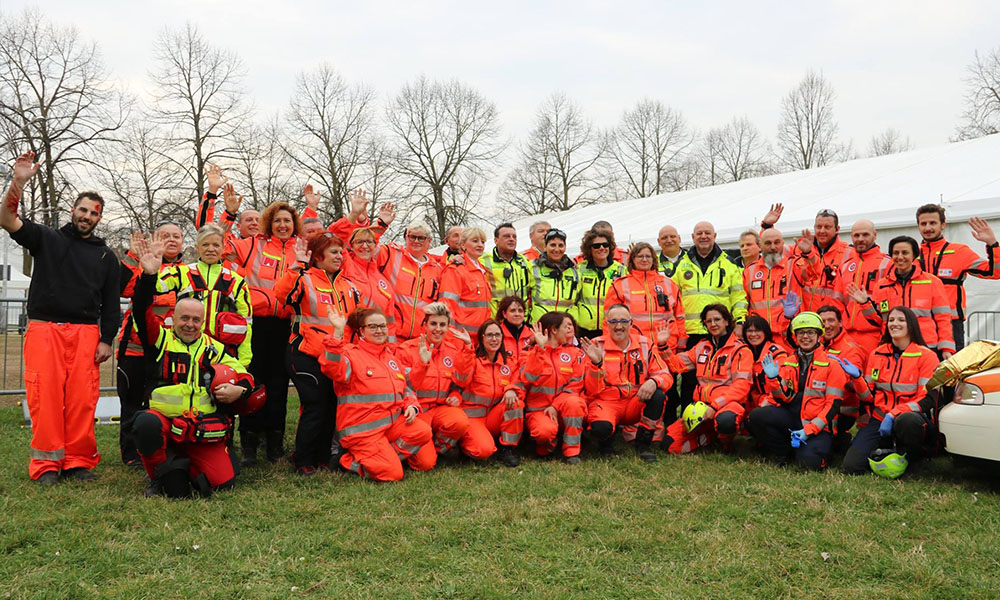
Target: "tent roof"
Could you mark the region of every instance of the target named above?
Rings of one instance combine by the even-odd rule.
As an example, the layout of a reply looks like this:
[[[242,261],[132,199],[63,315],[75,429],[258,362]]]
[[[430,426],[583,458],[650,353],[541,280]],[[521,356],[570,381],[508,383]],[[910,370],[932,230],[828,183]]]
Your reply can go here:
[[[811,226],[817,211],[829,208],[837,212],[844,231],[858,218],[870,218],[882,229],[914,224],[915,208],[924,203],[937,202],[945,205],[951,222],[977,215],[987,218],[1000,216],[1000,169],[996,166],[1000,152],[1000,133],[972,140],[879,157],[854,160],[830,166],[750,179],[732,183],[528,217],[515,222],[522,248],[527,246],[529,224],[543,219],[566,232],[572,248],[595,221],[606,220],[612,224],[619,246],[636,241],[655,242],[660,228],[668,223],[677,227],[685,243],[696,222],[707,220],[715,225],[720,243],[734,242],[747,228],[755,228],[772,203],[783,203],[785,208],[778,226],[792,233]]]

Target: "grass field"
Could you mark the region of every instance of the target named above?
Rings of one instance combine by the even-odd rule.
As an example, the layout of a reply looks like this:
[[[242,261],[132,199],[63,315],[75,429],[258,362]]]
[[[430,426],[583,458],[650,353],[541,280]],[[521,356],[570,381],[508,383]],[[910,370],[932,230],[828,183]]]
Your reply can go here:
[[[116,426],[97,429],[104,460],[97,470],[101,480],[90,484],[63,483],[43,490],[26,480],[29,429],[21,429],[19,408],[0,407],[0,533],[0,595],[12,598],[784,598],[998,598],[1000,592],[1000,487],[990,473],[939,458],[914,477],[899,481],[773,468],[742,448],[736,457],[713,454],[663,458],[652,466],[640,462],[628,451],[616,459],[589,458],[575,468],[556,461],[525,460],[517,470],[452,460],[429,473],[409,473],[402,484],[377,485],[337,472],[299,479],[287,463],[244,471],[235,490],[204,500],[180,501],[142,498],[143,476],[117,463]]]

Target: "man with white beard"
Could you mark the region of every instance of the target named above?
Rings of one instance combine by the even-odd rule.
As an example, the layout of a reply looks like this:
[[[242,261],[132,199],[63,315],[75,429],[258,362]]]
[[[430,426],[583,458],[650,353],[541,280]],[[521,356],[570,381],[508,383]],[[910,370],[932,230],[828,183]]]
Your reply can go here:
[[[771,227],[761,234],[761,244],[762,252],[760,258],[748,266],[743,273],[745,290],[749,306],[748,315],[756,314],[767,320],[775,336],[783,335],[791,319],[800,309],[803,282],[810,281],[811,270],[818,264],[818,259],[813,249],[812,234],[807,230],[803,230],[803,236],[797,244],[797,256],[793,257],[791,265],[783,255],[784,243],[781,232]]]

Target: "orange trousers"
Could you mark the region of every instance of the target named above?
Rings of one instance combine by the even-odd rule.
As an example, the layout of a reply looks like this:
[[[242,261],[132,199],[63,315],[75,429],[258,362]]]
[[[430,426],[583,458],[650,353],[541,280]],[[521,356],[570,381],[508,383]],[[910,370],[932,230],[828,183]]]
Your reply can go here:
[[[461,408],[447,405],[438,405],[420,413],[418,418],[429,425],[433,433],[432,443],[428,443],[421,447],[411,464],[416,470],[429,470],[436,465],[437,456],[457,446],[460,440],[465,434],[469,427],[469,419]]]
[[[675,454],[687,453],[710,444],[717,437],[724,448],[731,446],[735,433],[725,434],[717,432],[717,422],[720,417],[732,420],[735,416],[735,430],[739,431],[742,427],[745,416],[745,410],[743,406],[734,402],[730,402],[717,412],[713,420],[705,422],[690,432],[687,431],[682,419],[678,419],[666,428],[666,433],[673,441],[668,448],[669,452]]]
[[[339,441],[344,450],[339,459],[342,467],[361,476],[378,481],[400,481],[403,477],[402,461],[406,460],[414,470],[424,470],[414,460],[419,449],[430,443],[432,436],[431,430],[427,423],[419,419],[407,425],[403,416],[398,416],[387,429],[364,435],[351,435]]]
[[[92,470],[99,462],[94,420],[100,385],[99,365],[95,364],[94,359],[100,336],[98,325],[57,323],[32,321],[28,326],[24,339],[24,375],[27,403],[32,424],[32,437],[30,449],[29,477],[36,479],[46,472],[80,467]]]
[[[557,421],[551,418],[543,412],[543,408],[526,409],[527,414],[525,419],[529,434],[536,442],[536,451],[539,456],[547,456],[555,450],[559,433],[562,429],[563,435],[562,453],[566,457],[578,456],[580,452],[580,446],[585,417],[587,413],[587,405],[585,400],[577,394],[567,393],[561,393],[555,396],[551,404],[557,411]]]
[[[512,408],[508,409],[505,401],[501,400],[488,413],[486,417],[469,417],[469,427],[458,443],[465,454],[476,459],[485,460],[494,454],[498,450],[495,441],[498,437],[500,445],[517,446],[522,436],[524,419],[523,402],[519,399]],[[475,407],[470,410],[482,410],[482,407]]]
[[[648,429],[655,431],[658,424],[662,429],[662,420],[652,421],[643,417],[646,404],[633,395],[631,398],[622,400],[600,400],[591,402],[588,408],[588,422],[592,424],[598,421],[605,421],[610,423],[612,431],[619,426],[631,426],[639,424]],[[635,430],[633,426],[632,431],[633,439]]]

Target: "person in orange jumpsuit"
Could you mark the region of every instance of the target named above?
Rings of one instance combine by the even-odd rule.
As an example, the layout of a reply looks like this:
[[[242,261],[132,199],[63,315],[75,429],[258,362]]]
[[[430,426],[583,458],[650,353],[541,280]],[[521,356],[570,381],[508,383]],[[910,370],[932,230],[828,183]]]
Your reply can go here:
[[[402,363],[388,343],[388,321],[378,308],[365,307],[354,310],[348,318],[336,312],[328,316],[334,332],[324,338],[324,353],[320,360],[322,371],[334,384],[338,405],[336,413],[337,436],[343,450],[338,463],[346,470],[377,481],[400,481],[403,477],[403,460],[414,470],[428,470],[427,466],[414,461],[416,453],[433,439],[430,426],[418,418],[420,404],[407,381]],[[348,326],[352,332],[352,343],[344,341],[344,333]]]
[[[901,305],[910,308],[916,314],[921,327],[921,333],[929,348],[938,352],[939,357],[947,360],[955,351],[955,344],[952,338],[952,313],[940,279],[923,271],[915,261],[919,252],[917,241],[908,236],[899,236],[889,242],[889,252],[895,267],[880,280],[870,294],[856,286],[849,286],[848,291],[854,301],[864,306],[862,313],[872,325],[882,326],[884,320],[883,315],[892,307]]]
[[[396,334],[399,312],[394,299],[392,287],[385,275],[379,270],[377,261],[378,235],[376,231],[368,227],[354,228],[349,237],[349,251],[345,257],[342,268],[343,275],[358,291],[360,295],[358,306],[376,307],[387,317],[389,326],[388,338],[390,343],[397,343]]]
[[[910,466],[925,454],[925,449],[933,445],[939,397],[937,391],[929,392],[925,388],[939,363],[937,355],[924,344],[918,318],[910,308],[897,306],[886,312],[886,330],[882,342],[868,358],[865,370],[865,377],[872,395],[871,402],[863,405],[864,413],[859,421],[860,428],[845,455],[841,470],[848,474],[861,474],[870,472],[868,457],[877,447],[890,447],[894,444],[898,453],[905,454]]]
[[[507,296],[500,301],[497,313],[497,319],[500,323],[503,335],[503,349],[514,365],[521,367],[526,359],[530,346],[534,344],[534,332],[531,326],[526,322],[527,310],[527,303],[519,297],[513,296]]]
[[[789,351],[783,339],[775,340],[769,324],[761,315],[750,315],[744,323],[742,340],[750,349],[754,358],[753,371],[753,384],[747,400],[746,410],[748,414],[757,407],[768,404],[771,393],[766,386],[766,378],[763,371],[763,361],[770,360],[780,365],[789,357]]]
[[[582,339],[580,348],[572,344],[575,337],[575,323],[569,314],[559,311],[553,311],[543,315],[535,325],[535,345],[529,353],[522,370],[522,377],[508,388],[515,391],[525,402],[526,424],[530,437],[536,441],[536,451],[539,456],[550,456],[555,450],[562,431],[562,453],[567,464],[579,464],[580,445],[587,408],[584,392],[585,386],[588,394],[597,394],[602,390],[603,382],[598,372],[603,365],[604,350],[588,340]]]
[[[650,244],[641,242],[631,246],[628,257],[628,274],[616,280],[607,294],[604,305],[605,309],[617,304],[624,305],[629,309],[632,323],[646,339],[659,343],[667,342],[673,349],[686,346],[685,316],[678,285],[659,272],[656,253]],[[660,340],[660,332],[666,333]]]
[[[429,226],[421,221],[408,224],[404,232],[405,246],[384,243],[379,245],[376,261],[379,269],[389,282],[400,318],[396,326],[396,336],[399,341],[411,339],[420,335],[424,307],[437,297],[441,276],[441,264],[427,253],[432,239]]]
[[[343,261],[343,242],[333,234],[325,233],[316,236],[307,243],[301,237],[296,243],[296,256],[298,264],[284,274],[275,287],[276,296],[295,311],[292,323],[288,367],[299,397],[301,410],[295,436],[295,448],[291,458],[298,474],[305,476],[315,475],[318,469],[326,469],[330,465],[336,418],[336,399],[332,382],[322,371],[319,360],[324,352],[323,339],[334,332],[328,317],[334,313],[349,314],[354,311],[360,298],[359,292],[343,275],[341,268]]]
[[[451,327],[451,316],[448,307],[443,302],[435,302],[425,306],[422,336],[399,344],[397,353],[420,402],[420,419],[430,425],[434,438],[420,450],[413,460],[428,470],[436,464],[437,456],[457,446],[469,427],[469,419],[460,407],[461,397],[449,394],[453,384],[461,386],[468,382],[469,371],[462,368],[463,354],[471,350],[471,339],[465,331]]]
[[[665,393],[673,384],[673,377],[648,338],[634,328],[630,308],[617,304],[606,308],[605,334],[594,342],[604,350],[603,366],[598,375],[604,379],[603,389],[594,394],[588,394],[588,417],[591,435],[598,440],[602,455],[613,455],[612,441],[616,426],[636,425],[635,448],[641,460],[648,462],[656,461],[656,457],[651,448],[654,431],[661,422],[666,398]]]
[[[119,263],[112,251],[93,232],[103,215],[104,201],[96,192],[83,192],[77,197],[72,210],[71,221],[57,230],[19,218],[18,211],[21,192],[40,167],[29,150],[15,160],[11,182],[0,208],[0,224],[17,243],[31,252],[34,264],[27,302],[28,327],[24,337],[24,376],[27,404],[32,423],[29,476],[39,484],[53,485],[63,478],[90,480],[97,478],[91,471],[100,462],[93,425],[100,384],[99,364],[111,357],[111,346],[120,323],[119,292]]]
[[[871,294],[880,280],[884,277],[891,265],[891,260],[881,249],[877,243],[877,232],[873,223],[866,219],[858,219],[851,228],[852,247],[846,260],[841,266],[835,285],[837,298],[844,303],[844,327],[853,340],[862,347],[864,356],[869,355],[879,343],[882,333],[880,325],[870,323],[863,313],[865,306],[852,301],[848,292],[848,287],[855,286]]]
[[[986,245],[986,258],[981,257],[967,245],[948,241],[944,238],[945,210],[941,205],[927,203],[916,210],[917,223],[922,239],[918,261],[924,271],[941,279],[952,311],[952,329],[957,351],[965,347],[964,330],[966,303],[964,282],[968,275],[983,279],[1000,280],[1000,244],[993,229],[985,219],[974,217],[969,220],[973,237]]]
[[[477,330],[475,351],[469,350],[463,353],[461,368],[465,384],[454,386],[450,396],[460,400],[460,407],[468,417],[469,427],[459,441],[459,445],[463,452],[472,458],[484,460],[496,453],[504,464],[511,467],[518,466],[520,461],[516,451],[523,431],[524,404],[513,390],[507,390],[519,377],[518,363],[504,350],[503,334],[499,323],[490,319]]]
[[[292,312],[274,293],[275,283],[296,263],[295,246],[300,227],[299,216],[292,206],[284,202],[275,202],[268,206],[261,216],[260,233],[250,238],[227,240],[226,254],[250,289],[253,316],[252,355],[249,370],[257,384],[264,385],[267,396],[265,407],[252,415],[241,417],[239,425],[244,464],[248,466],[257,463],[257,451],[263,435],[268,461],[275,462],[284,456],[284,437],[289,377],[285,364],[285,352],[290,334]]]
[[[743,273],[743,284],[749,306],[748,315],[759,315],[766,319],[775,335],[783,335],[791,318],[800,310],[803,283],[813,278],[813,270],[818,268],[818,260],[813,250],[812,235],[808,230],[803,231],[803,235],[796,245],[797,256],[787,257],[783,256],[785,246],[781,232],[773,228],[765,230],[761,235],[762,253],[758,260],[746,267]]]
[[[717,436],[724,450],[731,450],[733,438],[741,428],[745,413],[745,405],[752,386],[753,353],[733,332],[735,323],[729,310],[721,304],[709,304],[701,311],[701,320],[710,337],[697,343],[692,349],[676,354],[665,351],[670,369],[673,373],[695,371],[697,383],[693,398],[708,405],[703,423],[688,432],[682,419],[676,420],[667,428],[663,443],[664,448],[673,454],[686,453],[710,444]]]
[[[492,294],[489,283],[489,277],[479,259],[485,249],[486,233],[480,228],[465,228],[460,237],[462,252],[460,261],[457,256],[441,270],[441,285],[438,294],[438,299],[447,305],[453,316],[455,327],[470,334],[476,332],[481,324],[491,318],[490,302]]]
[[[820,315],[806,310],[794,317],[790,325],[792,338],[795,344],[795,353],[780,364],[769,358],[762,362],[767,385],[772,396],[769,404],[756,409],[749,414],[747,427],[754,439],[781,464],[785,464],[794,455],[795,462],[801,467],[812,470],[822,470],[826,465],[832,450],[832,435],[834,423],[848,378],[841,365],[826,354],[821,345],[823,330]]]
[[[844,363],[848,373],[849,381],[844,390],[844,396],[840,405],[840,412],[837,418],[834,441],[834,452],[843,452],[851,441],[851,431],[857,420],[861,402],[870,400],[867,384],[864,379],[864,371],[867,358],[863,350],[849,335],[843,327],[841,310],[833,305],[823,305],[817,312],[824,325],[823,343],[824,349],[829,356]]]

